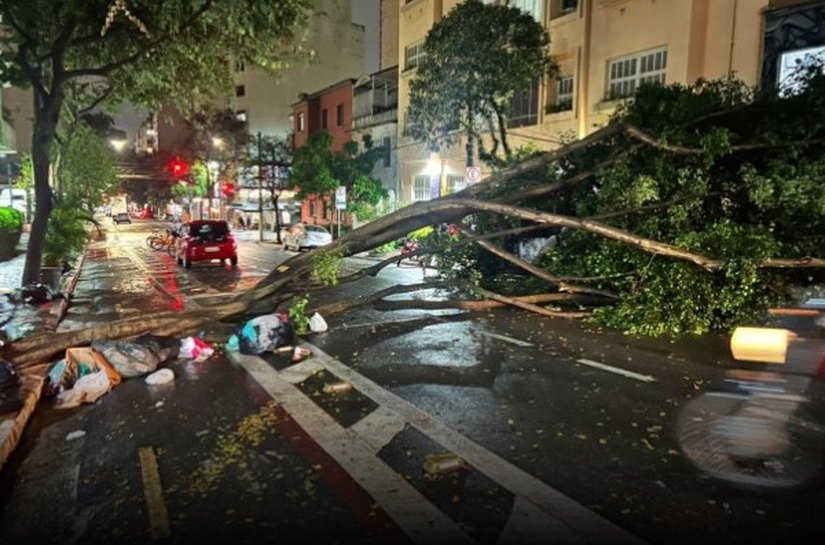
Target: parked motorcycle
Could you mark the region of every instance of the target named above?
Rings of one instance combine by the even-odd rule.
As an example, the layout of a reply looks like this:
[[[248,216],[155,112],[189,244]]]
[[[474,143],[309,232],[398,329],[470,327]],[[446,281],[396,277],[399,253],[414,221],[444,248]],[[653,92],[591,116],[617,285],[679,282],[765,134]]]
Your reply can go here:
[[[676,424],[676,436],[681,451],[696,467],[708,475],[739,487],[761,490],[787,490],[809,485],[820,480],[825,472],[825,344],[825,338],[803,337],[788,329],[774,328],[740,327],[731,336],[730,347],[734,360],[754,363],[754,368],[728,370],[720,386],[688,402],[680,411]],[[792,314],[775,310],[773,314]]]
[[[415,252],[421,248],[420,242],[414,239],[406,237],[403,242],[400,253],[400,257],[397,262],[397,266],[400,266],[402,259],[408,259],[414,262],[422,263],[421,256],[415,255]]]

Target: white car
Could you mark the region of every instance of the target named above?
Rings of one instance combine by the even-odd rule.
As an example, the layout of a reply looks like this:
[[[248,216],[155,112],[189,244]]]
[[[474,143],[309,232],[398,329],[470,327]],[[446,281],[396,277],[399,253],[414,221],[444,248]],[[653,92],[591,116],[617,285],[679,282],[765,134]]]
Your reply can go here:
[[[332,234],[325,228],[318,225],[304,225],[302,226],[294,226],[287,231],[283,238],[284,249],[288,250],[292,248],[297,251],[306,248],[313,248],[323,246],[332,243]]]

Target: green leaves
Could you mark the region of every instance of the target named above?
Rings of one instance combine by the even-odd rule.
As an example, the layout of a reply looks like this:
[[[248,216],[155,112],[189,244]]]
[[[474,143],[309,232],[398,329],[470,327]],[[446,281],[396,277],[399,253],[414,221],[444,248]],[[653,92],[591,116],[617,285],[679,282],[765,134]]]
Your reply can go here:
[[[412,137],[425,141],[435,150],[455,142],[459,128],[469,136],[476,136],[482,126],[497,127],[493,134],[501,131],[502,138],[506,130],[498,124],[498,114],[507,117],[514,92],[527,88],[534,79],[554,71],[555,65],[549,57],[549,36],[542,26],[522,10],[511,6],[486,3],[476,0],[467,0],[458,4],[428,32],[424,45],[425,56],[421,59],[410,83],[410,101],[406,131]]]

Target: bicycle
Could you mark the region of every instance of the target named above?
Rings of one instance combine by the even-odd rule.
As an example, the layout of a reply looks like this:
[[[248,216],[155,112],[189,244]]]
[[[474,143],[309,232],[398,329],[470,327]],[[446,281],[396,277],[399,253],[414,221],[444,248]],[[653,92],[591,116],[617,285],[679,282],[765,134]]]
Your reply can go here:
[[[159,229],[147,238],[147,243],[151,249],[157,251],[166,250],[169,256],[175,256],[175,241],[177,237],[177,232],[169,228],[161,230]]]

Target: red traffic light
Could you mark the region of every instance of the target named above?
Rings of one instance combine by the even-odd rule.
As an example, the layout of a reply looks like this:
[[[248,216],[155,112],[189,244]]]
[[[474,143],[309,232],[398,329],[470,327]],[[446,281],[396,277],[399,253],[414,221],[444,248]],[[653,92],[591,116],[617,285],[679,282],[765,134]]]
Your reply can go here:
[[[189,171],[189,165],[184,161],[180,159],[177,158],[170,160],[167,166],[173,177],[177,179],[182,179]]]
[[[224,180],[221,185],[221,192],[225,197],[230,198],[234,195],[235,191],[235,187],[234,183],[230,182],[231,181]]]

